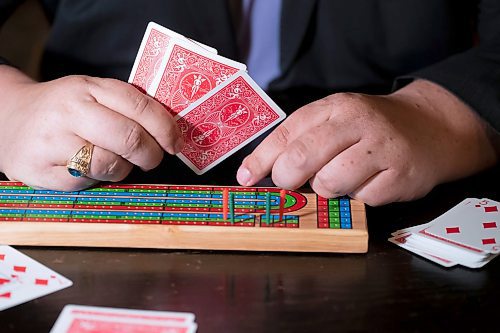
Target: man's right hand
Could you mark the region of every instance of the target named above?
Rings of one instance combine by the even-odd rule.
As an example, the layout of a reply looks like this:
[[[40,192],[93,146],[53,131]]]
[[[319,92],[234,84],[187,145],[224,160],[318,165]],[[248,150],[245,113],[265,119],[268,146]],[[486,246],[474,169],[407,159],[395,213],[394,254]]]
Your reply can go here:
[[[135,164],[145,171],[155,167],[161,162],[164,150],[171,154],[179,152],[183,144],[179,129],[172,117],[162,105],[127,83],[118,80],[81,76],[70,76],[44,83],[34,82],[18,70],[8,66],[0,65],[0,169],[9,179],[21,181],[33,187],[69,191],[77,190],[88,187],[100,181],[119,181],[125,178]],[[67,161],[88,142],[95,144],[90,171],[86,177],[76,178],[70,175],[66,167]]]

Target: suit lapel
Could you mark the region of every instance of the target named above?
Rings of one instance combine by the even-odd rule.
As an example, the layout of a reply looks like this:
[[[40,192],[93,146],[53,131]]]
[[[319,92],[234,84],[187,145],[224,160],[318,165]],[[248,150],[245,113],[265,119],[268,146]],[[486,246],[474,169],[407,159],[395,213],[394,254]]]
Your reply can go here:
[[[224,56],[235,59],[237,55],[236,42],[235,33],[231,21],[230,13],[227,7],[227,0],[212,0],[208,1],[204,0],[184,0],[186,4],[186,8],[190,13],[193,20],[193,25],[199,29],[197,32],[199,36],[204,36],[203,40],[212,42],[212,47],[220,48]]]
[[[317,0],[296,0],[292,1],[282,0],[281,34],[280,55],[281,70],[284,72],[289,68],[296,57],[306,33],[308,27],[316,4]]]

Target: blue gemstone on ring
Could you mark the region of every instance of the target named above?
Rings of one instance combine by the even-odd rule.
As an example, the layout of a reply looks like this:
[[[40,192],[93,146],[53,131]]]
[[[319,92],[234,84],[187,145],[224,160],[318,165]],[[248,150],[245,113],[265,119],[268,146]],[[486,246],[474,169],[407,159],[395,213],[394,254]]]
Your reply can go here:
[[[69,172],[71,176],[75,177],[79,178],[77,177],[82,177],[82,173],[81,172],[77,170],[72,168],[68,168],[68,172]]]

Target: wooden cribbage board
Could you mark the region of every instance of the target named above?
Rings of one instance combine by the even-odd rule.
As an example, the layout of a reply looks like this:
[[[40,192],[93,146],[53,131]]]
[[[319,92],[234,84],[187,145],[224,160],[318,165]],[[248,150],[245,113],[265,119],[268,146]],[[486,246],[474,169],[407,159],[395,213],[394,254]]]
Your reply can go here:
[[[32,189],[19,182],[0,182],[0,244],[39,246],[106,247],[189,249],[311,252],[340,252],[363,253],[367,251],[368,236],[364,203],[347,198],[325,199],[313,193],[293,191],[286,191],[283,219],[279,220],[280,189],[267,187],[227,187],[234,195],[234,216],[223,218],[222,186],[196,186],[133,184],[111,184],[76,192],[61,192]],[[266,212],[266,192],[270,192],[270,211]]]

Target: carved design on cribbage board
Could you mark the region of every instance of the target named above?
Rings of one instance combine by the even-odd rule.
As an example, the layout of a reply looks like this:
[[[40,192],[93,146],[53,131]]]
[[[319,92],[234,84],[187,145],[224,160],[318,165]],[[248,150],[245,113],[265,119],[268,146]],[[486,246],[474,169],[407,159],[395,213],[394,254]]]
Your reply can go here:
[[[223,213],[222,186],[155,185],[151,184],[111,184],[76,192],[60,192],[44,190],[35,190],[17,182],[0,182],[0,231],[9,231],[0,235],[0,242],[15,245],[91,246],[165,248],[290,251],[323,252],[366,252],[368,235],[364,207],[362,203],[347,198],[325,199],[312,194],[295,191],[287,191],[282,220],[279,214],[280,189],[267,187],[227,187],[234,196],[234,218],[224,219]],[[270,192],[270,221],[266,219],[266,192]]]

